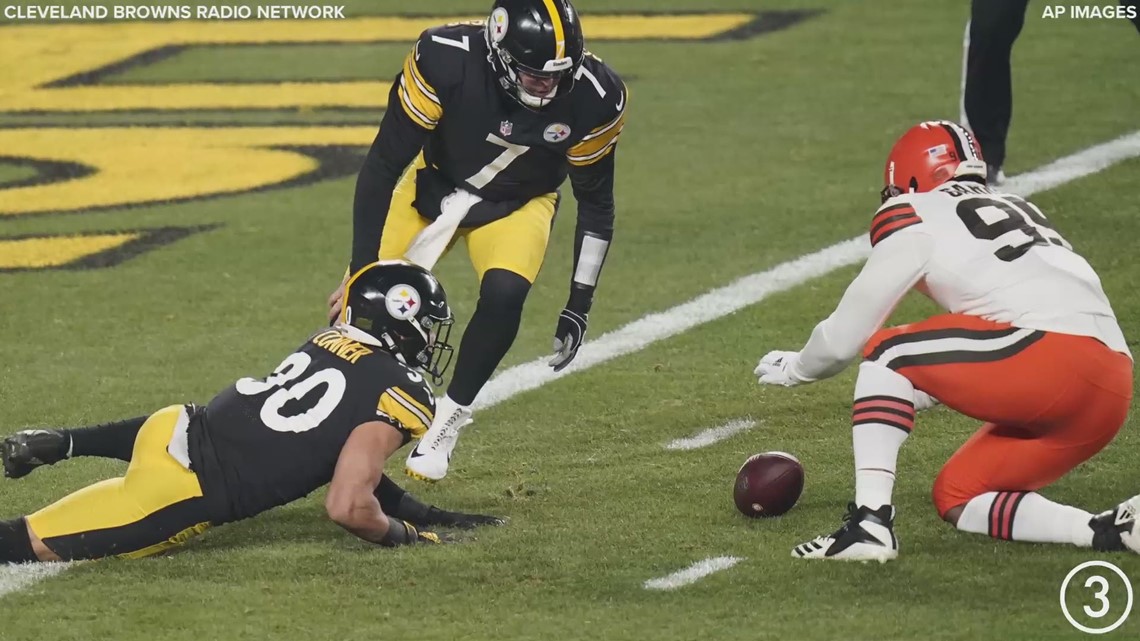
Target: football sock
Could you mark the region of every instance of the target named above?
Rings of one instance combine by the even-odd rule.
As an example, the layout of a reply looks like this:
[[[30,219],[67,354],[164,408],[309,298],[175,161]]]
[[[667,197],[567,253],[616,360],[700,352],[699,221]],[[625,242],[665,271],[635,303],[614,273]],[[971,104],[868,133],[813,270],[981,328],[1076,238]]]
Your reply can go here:
[[[852,429],[856,485],[855,503],[873,510],[891,504],[898,452],[914,426],[914,388],[908,379],[886,367],[872,362],[863,362],[860,367],[855,389],[852,422]]]
[[[524,303],[531,285],[526,279],[516,273],[501,269],[491,269],[484,274],[477,307],[462,337],[453,376],[446,394],[459,404],[465,406],[471,405],[479,391],[489,379],[511,346],[518,332]]]
[[[131,461],[134,444],[139,431],[149,417],[142,416],[90,427],[60,430],[68,437],[69,447],[64,453],[67,457],[87,456],[118,459],[127,462]]]
[[[986,535],[1000,539],[1042,543],[1062,543],[1075,545],[1079,547],[1091,547],[1094,533],[1089,523],[1093,515],[1081,509],[1053,502],[1034,492],[989,492],[971,499],[965,506],[956,525],[959,530]]]
[[[6,521],[0,521],[0,563],[24,563],[38,560],[32,547],[25,519],[23,517]]]

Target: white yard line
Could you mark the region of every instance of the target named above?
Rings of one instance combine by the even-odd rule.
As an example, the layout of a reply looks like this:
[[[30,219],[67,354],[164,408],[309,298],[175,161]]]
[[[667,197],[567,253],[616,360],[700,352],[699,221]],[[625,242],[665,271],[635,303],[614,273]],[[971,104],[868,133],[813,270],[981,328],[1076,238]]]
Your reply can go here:
[[[487,384],[474,404],[476,409],[488,408],[524,392],[535,389],[564,376],[593,367],[618,357],[641,350],[652,344],[708,322],[713,321],[839,268],[859,263],[866,258],[870,249],[864,234],[762,271],[749,275],[664,311],[650,314],[592,340],[588,339],[573,363],[557,374],[547,364],[548,356],[504,370]],[[1060,159],[1036,170],[1010,178],[1001,188],[1028,197],[1028,196],[1098,172],[1124,160],[1140,155],[1140,130]]]
[[[690,437],[676,439],[664,445],[666,450],[690,450],[703,448],[731,437],[739,433],[750,429],[756,426],[757,422],[750,418],[734,420],[722,425],[704,430]]]
[[[27,564],[0,564],[0,597],[9,593],[24,589],[39,581],[56,575],[65,570],[71,564],[65,563],[54,563],[48,564],[31,563]]]
[[[546,363],[549,356],[506,369],[489,382],[474,405],[477,410],[490,407],[567,375],[642,349],[654,343],[727,315],[839,268],[857,263],[866,257],[870,248],[862,235],[763,271],[749,275],[662,312],[650,314],[586,343],[573,363],[557,374]],[[1140,130],[1112,141],[1095,146],[1058,160],[1037,170],[1010,179],[1004,187],[1009,190],[1027,196],[1100,171],[1126,159],[1140,156]],[[46,565],[0,565],[0,597],[59,573],[68,566],[62,564]]]
[[[688,567],[660,578],[650,579],[644,582],[643,587],[648,590],[674,590],[694,583],[705,577],[717,572],[729,569],[745,559],[739,557],[729,556],[707,558],[697,562]]]

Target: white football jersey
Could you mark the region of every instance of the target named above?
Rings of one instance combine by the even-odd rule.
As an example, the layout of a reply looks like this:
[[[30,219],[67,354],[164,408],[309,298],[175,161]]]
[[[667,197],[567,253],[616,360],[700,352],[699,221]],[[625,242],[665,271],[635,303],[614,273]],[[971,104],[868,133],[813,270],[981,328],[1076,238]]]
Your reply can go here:
[[[1097,338],[1113,350],[1132,356],[1096,272],[1050,224],[1038,207],[1015,195],[996,192],[978,182],[951,181],[928,193],[906,194],[888,200],[875,214],[870,233],[873,253],[830,317],[819,324],[804,347],[792,375],[807,382],[835,374],[854,358],[910,288],[917,288],[949,312],[972,315],[1018,327]]]

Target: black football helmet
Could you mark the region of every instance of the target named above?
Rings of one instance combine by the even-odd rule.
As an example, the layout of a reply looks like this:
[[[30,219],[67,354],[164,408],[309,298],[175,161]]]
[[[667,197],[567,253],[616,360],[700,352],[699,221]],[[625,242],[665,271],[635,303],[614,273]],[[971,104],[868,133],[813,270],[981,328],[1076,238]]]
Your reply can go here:
[[[401,362],[426,372],[437,386],[451,361],[452,349],[448,341],[454,320],[442,286],[430,271],[406,261],[397,260],[372,263],[358,271],[347,281],[343,308],[338,322],[363,331]]]
[[[485,36],[489,51],[489,61],[501,86],[509,96],[528,108],[540,108],[571,92],[585,53],[584,40],[578,14],[568,0],[496,0],[486,24]],[[520,72],[536,78],[557,80],[553,88],[547,95],[535,95],[525,90],[520,79]]]

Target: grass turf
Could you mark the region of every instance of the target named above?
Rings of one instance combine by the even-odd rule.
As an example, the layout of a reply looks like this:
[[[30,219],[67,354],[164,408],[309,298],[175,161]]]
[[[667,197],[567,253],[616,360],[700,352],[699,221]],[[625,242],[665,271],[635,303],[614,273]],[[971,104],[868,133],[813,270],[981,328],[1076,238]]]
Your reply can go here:
[[[849,412],[851,376],[796,390],[758,389],[749,371],[764,350],[797,347],[855,271],[846,269],[637,353],[518,397],[478,416],[458,450],[453,476],[438,486],[407,485],[433,503],[510,515],[511,525],[446,548],[386,551],[359,544],[323,518],[319,495],[259,518],[211,532],[180,555],[147,561],[92,563],[0,599],[1,639],[498,638],[709,638],[1078,639],[1057,608],[1057,589],[1067,570],[1095,554],[1053,547],[1004,544],[955,532],[938,521],[927,498],[932,475],[974,426],[944,409],[925,414],[902,454],[898,495],[902,559],[884,567],[804,565],[787,558],[791,545],[834,527],[851,490]],[[699,9],[827,8],[827,13],[787,31],[726,43],[606,43],[594,49],[632,81],[631,119],[619,153],[619,228],[591,322],[592,337],[721,284],[863,231],[876,202],[882,159],[893,137],[915,120],[956,116],[963,4],[819,2],[702,2]],[[0,426],[9,431],[28,425],[80,424],[147,412],[172,402],[205,399],[236,377],[268,371],[321,319],[323,298],[339,278],[348,248],[351,177],[302,187],[170,205],[0,220],[0,236],[220,222],[220,227],[105,270],[0,274]],[[1032,7],[1014,57],[1016,103],[1008,169],[1014,173],[1132,130],[1140,91],[1126,76],[1137,46],[1127,22],[1041,20]],[[1035,197],[1069,240],[1098,268],[1128,336],[1140,336],[1140,269],[1134,261],[1139,160]],[[745,522],[730,506],[731,475],[745,455],[767,449],[791,450],[805,462],[809,480],[800,506],[780,520]],[[116,81],[282,81],[312,76],[290,52],[253,49],[225,52],[226,69],[209,68],[217,52],[189,52]],[[508,365],[545,354],[569,275],[573,204],[559,223]],[[1140,447],[1133,418],[1109,449],[1046,492],[1050,497],[1100,510],[1135,492],[1130,454]],[[23,514],[69,491],[123,469],[115,463],[79,460],[0,487],[5,515]],[[70,126],[200,121],[249,124],[281,120],[279,112],[86,114],[63,117],[0,113],[0,127],[66,122]],[[326,78],[391,77],[406,48],[361,45],[320,52],[322,63],[306,62]],[[739,566],[673,593],[647,593],[640,584],[700,559],[727,553],[747,558]],[[704,450],[667,453],[661,444],[742,415],[760,420],[758,428]],[[474,279],[461,249],[439,268],[462,320],[474,309]],[[581,10],[694,9],[692,2],[581,2]],[[402,4],[385,1],[352,4],[349,12],[396,13]],[[473,11],[467,2],[424,3],[424,12]],[[916,319],[930,308],[910,300],[895,318]],[[1132,577],[1140,577],[1140,562],[1114,558]],[[332,110],[320,122],[362,122]],[[1140,630],[1133,619],[1114,634],[1124,639]]]

